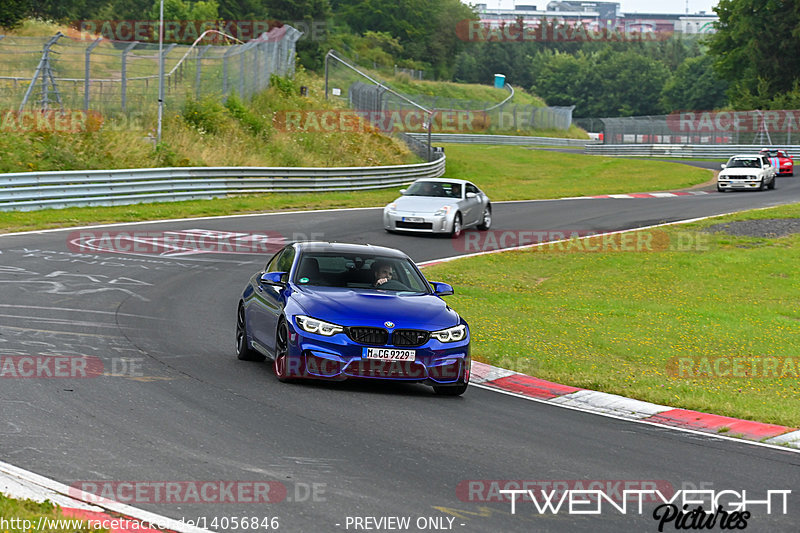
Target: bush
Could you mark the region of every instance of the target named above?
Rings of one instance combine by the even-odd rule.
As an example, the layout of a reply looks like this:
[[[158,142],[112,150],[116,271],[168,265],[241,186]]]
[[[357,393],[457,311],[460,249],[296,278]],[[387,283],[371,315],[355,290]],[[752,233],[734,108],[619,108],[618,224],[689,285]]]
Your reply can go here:
[[[246,107],[237,96],[231,94],[225,104],[225,107],[230,115],[237,120],[254,135],[259,136],[267,134],[271,126],[264,117],[258,115]]]
[[[227,116],[225,107],[217,101],[209,98],[199,101],[188,98],[183,107],[182,118],[185,123],[196,130],[201,134],[209,133],[214,134],[221,132],[225,127]]]
[[[278,90],[282,94],[288,97],[296,94],[297,90],[293,79],[281,77],[273,73],[270,77],[270,85]]]

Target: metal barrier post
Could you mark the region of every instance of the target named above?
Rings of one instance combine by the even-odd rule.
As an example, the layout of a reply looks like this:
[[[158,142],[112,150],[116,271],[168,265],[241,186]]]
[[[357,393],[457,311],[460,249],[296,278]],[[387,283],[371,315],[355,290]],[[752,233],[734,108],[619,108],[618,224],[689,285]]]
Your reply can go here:
[[[203,49],[198,52],[196,60],[195,85],[195,96],[198,100],[200,97],[201,71],[202,67],[201,65],[203,57],[211,48],[212,45],[206,45]]]
[[[123,112],[127,112],[127,57],[129,52],[139,44],[139,41],[134,41],[123,50],[121,57],[121,107]]]
[[[90,59],[92,50],[99,44],[102,39],[102,36],[91,43],[87,48],[85,54],[85,63],[84,86],[84,111],[88,112],[90,100]]]

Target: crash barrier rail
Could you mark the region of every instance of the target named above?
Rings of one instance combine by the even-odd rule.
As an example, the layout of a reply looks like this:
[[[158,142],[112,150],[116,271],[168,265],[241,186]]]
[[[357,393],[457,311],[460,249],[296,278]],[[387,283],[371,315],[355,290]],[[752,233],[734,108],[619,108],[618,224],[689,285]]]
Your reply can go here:
[[[500,135],[480,134],[457,134],[431,133],[431,142],[448,143],[473,144],[504,145],[543,146],[559,146],[583,148],[583,147],[596,142],[591,140],[527,136]],[[409,133],[408,135],[419,140],[423,140],[427,138],[427,134],[421,133]]]
[[[0,211],[31,210],[77,206],[105,206],[137,203],[217,198],[235,194],[344,191],[387,188],[408,183],[420,178],[440,177],[445,171],[446,157],[438,151],[431,162],[405,165],[366,167],[301,168],[285,167],[195,167],[14,173],[0,174]]]
[[[591,155],[635,156],[679,158],[726,159],[733,155],[758,153],[765,145],[745,144],[729,145],[678,144],[586,144],[585,153]],[[800,146],[796,145],[769,146],[785,150],[791,155],[800,152]]]

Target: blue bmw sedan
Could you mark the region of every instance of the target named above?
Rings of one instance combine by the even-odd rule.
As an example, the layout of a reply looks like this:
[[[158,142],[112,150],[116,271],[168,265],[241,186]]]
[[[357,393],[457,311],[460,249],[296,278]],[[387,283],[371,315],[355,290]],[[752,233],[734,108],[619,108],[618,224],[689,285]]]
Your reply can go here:
[[[254,274],[242,293],[237,312],[236,343],[238,359],[254,361],[273,360],[275,374],[280,381],[303,379],[340,380],[355,378],[419,382],[431,385],[437,394],[460,395],[467,389],[470,369],[470,332],[467,323],[441,299],[454,291],[446,283],[428,282],[410,258],[399,250],[368,245],[314,242],[288,244],[271,258],[264,269]]]

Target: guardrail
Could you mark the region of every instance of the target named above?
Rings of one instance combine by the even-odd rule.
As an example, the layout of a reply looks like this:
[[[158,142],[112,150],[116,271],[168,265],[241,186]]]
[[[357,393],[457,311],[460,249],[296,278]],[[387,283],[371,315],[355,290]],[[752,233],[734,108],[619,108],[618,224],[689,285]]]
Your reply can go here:
[[[727,159],[733,155],[739,154],[758,153],[765,145],[705,145],[671,144],[591,144],[586,146],[585,153],[593,155],[631,156],[681,158],[718,159]],[[783,149],[791,154],[800,152],[800,146],[796,145],[773,147]]]
[[[504,145],[543,146],[561,146],[582,148],[586,146],[598,142],[593,140],[526,136],[502,135],[478,134],[459,134],[431,133],[431,142],[450,143],[473,144]],[[409,133],[409,135],[419,140],[427,140],[427,134],[423,133]]]
[[[408,183],[420,178],[441,176],[445,170],[446,159],[443,153],[436,153],[433,160],[426,163],[390,166],[311,168],[289,167],[204,167],[38,172],[0,174],[0,211],[31,210],[77,206],[105,206],[149,202],[215,198],[229,195],[255,193],[322,192],[386,188]]]

